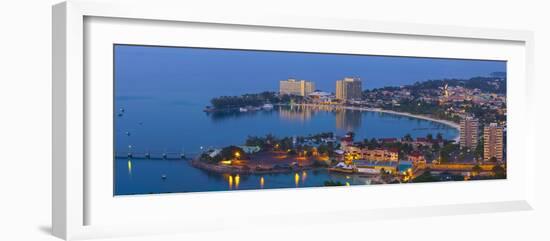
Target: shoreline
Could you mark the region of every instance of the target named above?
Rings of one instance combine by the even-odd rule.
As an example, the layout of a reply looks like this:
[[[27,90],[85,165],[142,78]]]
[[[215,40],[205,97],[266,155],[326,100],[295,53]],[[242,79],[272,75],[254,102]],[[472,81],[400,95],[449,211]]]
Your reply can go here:
[[[454,122],[446,120],[438,119],[432,117],[416,114],[405,112],[400,112],[378,108],[358,107],[341,105],[339,106],[332,105],[328,105],[329,106],[337,108],[341,108],[350,110],[354,110],[374,112],[384,113],[397,115],[409,117],[426,120],[446,125],[457,130],[457,136],[451,140],[454,140],[457,144],[460,139],[460,125]],[[323,107],[327,106],[327,105],[307,104],[293,104],[298,105],[316,107]]]
[[[311,170],[317,168],[312,166],[304,166],[293,168],[281,168],[259,169],[245,169],[241,167],[227,166],[222,166],[222,165],[206,163],[198,159],[194,159],[189,162],[193,167],[204,170],[220,174],[268,174],[287,173],[291,172]]]
[[[452,139],[455,143],[459,143],[460,139],[460,124],[447,120],[439,119],[428,116],[418,114],[414,114],[406,112],[400,112],[378,108],[360,107],[341,105],[330,105],[308,104],[285,104],[277,103],[273,106],[297,106],[320,107],[324,107],[341,108],[351,110],[355,110],[373,112],[384,113],[403,116],[408,117],[430,121],[442,124],[454,129],[457,131],[457,135]],[[225,108],[223,109],[212,109],[208,111],[204,111],[211,113],[216,112],[231,111],[238,110],[238,108]]]

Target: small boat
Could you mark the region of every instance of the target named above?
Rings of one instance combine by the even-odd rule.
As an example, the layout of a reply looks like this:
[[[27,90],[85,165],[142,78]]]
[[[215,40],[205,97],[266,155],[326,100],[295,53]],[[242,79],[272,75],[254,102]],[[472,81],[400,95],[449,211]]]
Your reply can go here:
[[[241,112],[246,112],[249,110],[246,108],[240,107],[239,110]]]
[[[265,104],[261,107],[265,110],[269,110],[273,109],[274,106],[271,104]]]
[[[161,175],[161,179],[165,180],[166,178],[167,180],[167,176],[168,175],[165,174]]]
[[[202,111],[207,112],[213,112],[216,110],[214,108],[210,106],[206,106],[204,110]]]

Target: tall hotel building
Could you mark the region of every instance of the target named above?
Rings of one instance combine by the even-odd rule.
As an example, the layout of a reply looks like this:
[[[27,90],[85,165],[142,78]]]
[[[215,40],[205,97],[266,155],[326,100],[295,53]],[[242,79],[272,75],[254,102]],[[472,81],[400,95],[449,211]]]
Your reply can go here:
[[[336,83],[336,99],[345,100],[357,99],[361,99],[362,95],[362,83],[360,79],[361,78],[353,77],[347,77],[342,80],[337,80]]]
[[[300,80],[292,79],[293,78],[286,80],[281,80],[280,83],[280,88],[279,90],[280,94],[294,95],[305,96],[315,91],[315,86],[313,82],[304,80]]]
[[[487,161],[494,157],[499,162],[503,160],[503,129],[496,124],[498,123],[492,123],[488,126],[484,126],[484,160]]]
[[[468,116],[467,116],[460,121],[460,146],[464,148],[474,148],[477,146],[478,140],[478,120],[472,117]]]

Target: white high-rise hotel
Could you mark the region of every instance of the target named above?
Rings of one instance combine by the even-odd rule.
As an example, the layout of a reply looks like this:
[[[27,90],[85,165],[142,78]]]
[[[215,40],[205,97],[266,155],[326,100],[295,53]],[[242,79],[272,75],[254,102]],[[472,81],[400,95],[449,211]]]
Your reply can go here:
[[[301,96],[305,96],[315,91],[315,85],[312,81],[302,80],[298,80],[291,78],[287,80],[281,80],[280,83],[280,88],[279,90],[280,94],[297,95]]]

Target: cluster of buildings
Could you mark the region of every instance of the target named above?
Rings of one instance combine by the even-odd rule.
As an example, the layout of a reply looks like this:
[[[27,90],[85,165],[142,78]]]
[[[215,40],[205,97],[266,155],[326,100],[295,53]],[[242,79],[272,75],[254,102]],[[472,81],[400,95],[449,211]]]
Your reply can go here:
[[[484,91],[478,88],[469,88],[459,85],[453,86],[445,85],[438,87],[415,88],[414,85],[408,86],[392,87],[369,90],[364,93],[364,98],[362,102],[357,104],[373,108],[399,108],[403,103],[420,102],[424,102],[431,105],[438,105],[448,118],[458,122],[461,118],[467,114],[465,110],[477,107],[484,109],[490,115],[494,114],[502,116],[506,114],[506,97],[505,93],[494,93],[490,91]],[[487,79],[487,84],[493,86],[501,86],[503,80],[497,78],[493,79]],[[505,126],[505,119],[498,124]]]
[[[339,171],[348,170],[351,172],[356,172],[368,174],[379,174],[382,169],[387,172],[394,173],[398,171],[399,161],[399,150],[392,148],[378,148],[370,149],[367,147],[353,142],[353,136],[347,135],[340,140],[340,155],[342,156],[343,162],[339,163],[336,167]]]
[[[350,104],[375,108],[385,108],[389,106],[399,106],[402,101],[421,100],[425,102],[437,104],[443,108],[445,115],[456,121],[460,120],[460,136],[459,143],[462,148],[476,149],[481,142],[483,146],[483,160],[488,161],[496,158],[497,162],[502,162],[504,158],[504,129],[506,125],[505,120],[482,125],[479,120],[471,116],[466,110],[474,105],[497,115],[506,115],[506,95],[486,92],[476,88],[466,88],[462,86],[451,86],[445,85],[441,87],[416,90],[406,86],[391,88],[385,88],[373,91],[368,91],[364,97],[361,78],[355,77],[347,77],[335,82],[335,93],[316,91],[314,82],[305,80],[288,79],[280,81],[280,94],[296,95],[306,97],[308,101],[318,104],[339,104],[343,102]],[[352,155],[358,160],[362,159],[374,161],[392,161],[397,160],[397,153],[393,154],[388,150],[370,150],[356,146],[352,144],[341,148],[346,153]],[[355,121],[345,121],[347,116],[343,115],[337,115],[337,125],[340,129],[353,130]],[[432,141],[415,140],[411,144],[416,145],[432,145]],[[500,84],[500,80],[496,79],[488,84]],[[423,159],[418,156],[411,155],[410,159]],[[488,122],[481,117],[483,123]]]
[[[495,106],[495,108],[501,107],[506,102],[506,98],[503,94],[489,93],[482,92],[480,89],[471,89],[460,86],[450,86],[446,85],[441,88],[442,94],[437,97],[437,101],[442,103],[455,102],[455,103],[460,102],[470,101],[475,104]]]
[[[414,149],[409,153],[404,156],[400,157],[400,153],[399,149],[390,147],[370,148],[361,143],[354,143],[351,136],[347,135],[340,140],[340,148],[336,153],[339,155],[342,162],[335,166],[335,171],[351,172],[355,172],[367,174],[379,174],[382,169],[388,173],[397,173],[405,166],[411,167],[414,165],[427,163],[426,157],[420,150],[420,146],[426,146],[433,147],[433,145],[442,145],[441,141],[436,139],[428,140],[425,138],[418,138],[409,140],[394,138],[381,138],[377,140],[378,143],[385,144],[401,142],[401,143],[410,144]]]
[[[362,87],[362,82],[360,78],[356,77],[348,77],[336,81],[335,95],[325,92],[315,91],[315,86],[314,82],[306,80],[299,80],[292,78],[285,80],[281,80],[279,83],[279,93],[281,94],[294,95],[306,97],[307,96],[329,102],[333,100],[345,101],[348,100],[358,100],[362,99],[363,92]]]
[[[502,126],[500,126],[496,123],[491,123],[484,126],[482,134],[483,146],[483,160],[488,161],[495,157],[498,162],[502,162],[504,155],[504,131]],[[480,128],[478,119],[468,116],[461,120],[460,125],[460,146],[464,148],[468,148],[473,149],[477,147],[479,140],[479,130]]]

